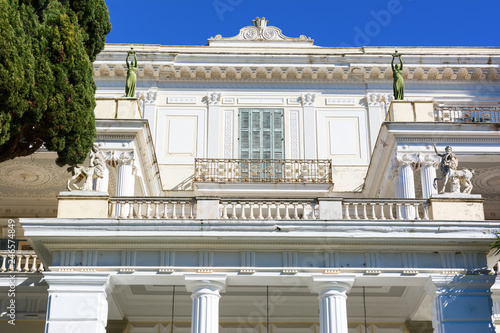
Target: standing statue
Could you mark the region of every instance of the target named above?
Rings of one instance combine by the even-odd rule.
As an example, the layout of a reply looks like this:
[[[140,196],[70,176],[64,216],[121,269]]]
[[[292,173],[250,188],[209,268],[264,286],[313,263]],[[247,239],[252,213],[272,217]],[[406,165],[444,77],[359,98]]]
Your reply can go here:
[[[397,100],[403,100],[404,98],[404,81],[402,73],[403,67],[403,63],[401,59],[401,54],[399,54],[397,50],[396,50],[394,54],[392,54],[392,59],[391,66],[393,73],[393,80],[394,78],[393,87],[394,99]],[[396,57],[400,59],[399,60],[400,64],[398,65],[399,64],[394,65],[394,60]]]
[[[126,61],[128,70],[127,72],[126,87],[125,91],[126,95],[126,97],[135,97],[135,92],[137,80],[137,60],[136,53],[137,52],[133,51],[133,46],[130,51],[127,52],[127,56]],[[129,58],[130,54],[134,54],[134,60],[129,62]]]
[[[450,179],[452,183],[452,193],[460,193],[460,182],[464,187],[463,193],[467,193],[470,194],[473,186],[471,180],[474,173],[474,169],[467,169],[457,170],[458,166],[458,159],[453,151],[451,146],[446,146],[444,154],[440,154],[437,149],[435,142],[434,145],[434,149],[436,153],[441,159],[440,166],[441,178],[434,178],[434,187],[437,188],[437,180],[440,180],[444,178],[444,183],[440,192],[438,193],[445,193],[445,187]]]

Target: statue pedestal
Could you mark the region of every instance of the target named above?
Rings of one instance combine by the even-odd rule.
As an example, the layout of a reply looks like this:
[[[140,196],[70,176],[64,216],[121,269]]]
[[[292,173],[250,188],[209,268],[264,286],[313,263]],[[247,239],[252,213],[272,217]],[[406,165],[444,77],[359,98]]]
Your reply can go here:
[[[108,218],[108,206],[109,194],[105,192],[87,191],[68,191],[66,192],[61,192],[58,197],[58,209],[57,218]]]
[[[430,202],[430,218],[433,220],[452,220],[456,221],[465,220],[485,220],[484,214],[483,203],[484,199],[479,195],[460,193],[445,193],[443,194],[433,194],[429,200]]]
[[[397,122],[434,122],[434,112],[433,101],[413,101],[399,100],[395,100],[390,103],[388,114],[387,113],[386,121]]]

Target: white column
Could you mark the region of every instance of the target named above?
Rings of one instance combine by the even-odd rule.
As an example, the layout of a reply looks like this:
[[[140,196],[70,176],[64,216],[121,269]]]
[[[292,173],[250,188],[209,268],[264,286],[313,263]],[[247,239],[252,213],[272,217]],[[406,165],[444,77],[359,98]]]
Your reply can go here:
[[[399,198],[406,199],[415,199],[415,193],[414,174],[413,170],[414,166],[417,161],[416,155],[412,154],[397,155],[398,169],[398,178],[399,192],[397,191],[395,192],[399,194]],[[409,207],[405,206],[402,210],[403,218],[413,219],[415,215],[415,210],[413,206]]]
[[[226,280],[227,276],[223,274],[198,274],[194,275],[184,275],[185,279],[187,290],[192,293],[191,297],[193,301],[192,310],[191,333],[215,333],[219,332],[219,307],[220,291],[225,291]]]
[[[355,276],[338,276],[334,277],[322,276],[313,276],[310,288],[312,292],[318,293],[320,313],[320,333],[348,333],[348,326],[346,306],[346,302],[347,298],[346,294],[351,288],[354,282]]]
[[[220,129],[220,108],[221,94],[213,92],[205,97],[207,104],[207,116],[208,128],[207,151],[207,158],[219,158],[219,138],[221,134]]]
[[[490,288],[495,281],[495,275],[459,275],[451,276],[432,276],[432,283],[434,288],[433,303],[431,309],[434,333],[446,333],[495,332],[494,324],[492,321],[492,301]]]
[[[108,165],[105,165],[103,172],[103,177],[101,178],[96,178],[94,179],[95,183],[95,190],[99,192],[103,192],[108,193],[109,179],[109,169]]]
[[[301,96],[300,100],[303,106],[304,132],[304,159],[317,159],[316,142],[316,127],[315,120],[316,120],[314,107],[315,95],[309,93]]]
[[[72,273],[44,272],[44,281],[49,285],[48,294],[48,302],[46,318],[45,333],[59,333],[63,332],[80,333],[106,333],[106,328],[108,313],[107,291],[110,290],[109,274],[95,273]]]
[[[437,155],[420,155],[421,174],[422,192],[422,198],[426,199],[430,198],[432,194],[437,194],[437,190],[434,186],[434,180],[436,177],[436,168],[439,164],[439,159]]]
[[[156,86],[145,92],[141,93],[140,98],[144,99],[143,100],[143,118],[148,120],[153,142],[156,146],[156,102],[158,93]]]
[[[117,177],[117,183],[116,196],[134,196],[135,179],[134,172],[134,167],[133,165],[134,161],[133,156],[134,158],[133,152],[124,152],[119,155],[117,162],[118,166]]]

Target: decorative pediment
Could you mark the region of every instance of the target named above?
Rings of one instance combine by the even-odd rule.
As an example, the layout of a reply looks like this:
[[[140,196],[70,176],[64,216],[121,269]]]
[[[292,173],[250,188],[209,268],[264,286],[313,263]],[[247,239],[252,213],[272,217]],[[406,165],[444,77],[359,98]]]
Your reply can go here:
[[[259,42],[269,42],[275,46],[276,44],[271,42],[278,42],[283,47],[296,47],[313,46],[314,41],[310,38],[302,35],[298,38],[292,38],[285,36],[279,28],[272,26],[267,26],[268,21],[263,17],[261,18],[257,17],[256,19],[252,20],[253,26],[248,26],[241,29],[240,30],[239,34],[233,37],[223,37],[220,35],[216,35],[215,37],[211,37],[208,41],[209,46],[230,46],[232,45],[237,46],[242,44],[240,43]]]

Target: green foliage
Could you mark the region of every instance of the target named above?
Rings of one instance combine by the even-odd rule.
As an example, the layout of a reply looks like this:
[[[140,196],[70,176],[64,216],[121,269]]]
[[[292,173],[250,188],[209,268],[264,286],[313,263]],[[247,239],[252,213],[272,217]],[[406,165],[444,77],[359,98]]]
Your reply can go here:
[[[47,149],[58,152],[57,164],[61,165],[82,163],[91,149],[96,134],[94,117],[95,99],[95,84],[93,80],[92,63],[97,55],[104,47],[105,37],[111,28],[107,8],[103,0],[0,0],[0,52],[0,162],[16,157],[30,155],[44,144]]]

